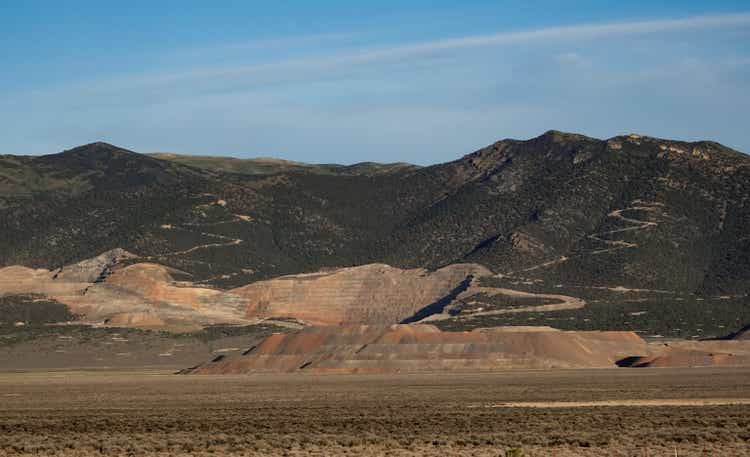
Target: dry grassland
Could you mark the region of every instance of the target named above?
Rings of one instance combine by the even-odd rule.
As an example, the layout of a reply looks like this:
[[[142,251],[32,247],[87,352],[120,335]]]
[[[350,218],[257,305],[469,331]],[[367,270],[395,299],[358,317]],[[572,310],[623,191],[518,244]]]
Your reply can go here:
[[[177,376],[160,373],[132,372],[17,373],[0,375],[0,456],[252,456],[271,455],[428,456],[507,456],[512,448],[521,448],[527,457],[604,456],[639,457],[696,456],[750,457],[750,369],[620,369],[604,370],[546,371],[463,375],[329,376],[296,375],[278,376]]]

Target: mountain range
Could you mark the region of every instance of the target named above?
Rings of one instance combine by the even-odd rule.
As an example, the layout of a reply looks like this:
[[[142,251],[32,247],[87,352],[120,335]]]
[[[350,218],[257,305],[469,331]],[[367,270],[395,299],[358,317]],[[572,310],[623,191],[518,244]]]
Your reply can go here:
[[[0,156],[0,293],[8,297],[40,297],[66,305],[82,322],[164,326],[254,322],[258,319],[293,319],[304,323],[400,323],[429,322],[448,330],[536,323],[575,330],[635,330],[647,335],[690,337],[719,336],[750,323],[750,157],[714,142],[681,142],[631,134],[603,140],[551,130],[527,141],[505,139],[449,163],[421,167],[405,164],[313,165],[269,159],[240,159],[169,154],[141,154],[104,143],[94,143],[47,156]]]

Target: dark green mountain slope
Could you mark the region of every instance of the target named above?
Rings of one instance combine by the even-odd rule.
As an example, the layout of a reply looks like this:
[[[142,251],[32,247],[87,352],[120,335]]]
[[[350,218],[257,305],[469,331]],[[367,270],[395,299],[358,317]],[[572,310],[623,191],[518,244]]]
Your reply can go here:
[[[618,137],[605,141],[559,132],[550,132],[529,141],[504,140],[450,163],[421,168],[395,167],[386,172],[324,174],[299,167],[269,174],[248,173],[178,160],[163,160],[98,143],[45,157],[0,157],[0,218],[5,221],[0,232],[0,265],[20,264],[48,268],[90,257],[119,246],[148,260],[169,265],[185,272],[191,280],[228,288],[259,279],[329,267],[384,262],[395,266],[433,268],[456,262],[477,262],[515,279],[571,286],[600,286],[668,290],[711,295],[750,293],[750,157],[711,142],[686,143],[635,136]]]
[[[484,264],[499,272],[568,283],[616,284],[633,287],[744,293],[748,290],[748,238],[750,175],[750,158],[714,143],[703,142],[690,144],[639,137],[618,137],[605,142],[557,132],[551,132],[528,142],[503,141],[443,167],[455,170],[451,174],[468,176],[459,189],[447,193],[400,225],[392,234],[397,242],[391,246],[392,259],[408,259],[412,265],[435,265],[467,260]],[[426,239],[434,248],[415,251],[413,246],[425,243]],[[429,168],[420,173],[436,172]]]

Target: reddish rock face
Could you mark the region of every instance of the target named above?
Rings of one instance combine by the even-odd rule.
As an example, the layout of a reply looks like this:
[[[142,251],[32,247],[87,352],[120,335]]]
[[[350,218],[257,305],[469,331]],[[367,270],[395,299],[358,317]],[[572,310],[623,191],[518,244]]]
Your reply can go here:
[[[391,326],[364,326],[312,327],[295,334],[278,334],[270,336],[256,347],[251,348],[242,355],[207,363],[193,370],[196,374],[230,374],[268,372],[365,373],[413,372],[426,371],[462,371],[555,368],[581,368],[614,367],[617,361],[629,355],[650,353],[649,347],[640,337],[630,332],[565,332],[552,329],[504,328],[485,329],[466,332],[443,332],[430,325],[395,325]]]

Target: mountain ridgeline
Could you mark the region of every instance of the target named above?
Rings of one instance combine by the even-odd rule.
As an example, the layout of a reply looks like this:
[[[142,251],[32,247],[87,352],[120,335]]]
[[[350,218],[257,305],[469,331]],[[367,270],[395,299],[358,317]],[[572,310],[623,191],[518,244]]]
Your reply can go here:
[[[446,331],[512,325],[539,325],[574,330],[631,330],[647,335],[696,338],[725,335],[750,323],[750,200],[750,157],[713,142],[688,143],[631,135],[602,140],[552,130],[529,141],[503,140],[452,162],[425,167],[402,164],[311,165],[275,160],[196,157],[167,154],[143,155],[100,142],[45,156],[0,156],[0,295],[16,313],[0,320],[12,324],[32,303],[47,300],[41,309],[64,309],[84,322],[138,327],[195,328],[217,324],[251,324],[268,319],[291,319],[308,324],[361,324],[430,323]]]
[[[52,268],[95,256],[117,247],[185,272],[192,279],[225,288],[286,274],[380,262],[400,267],[435,269],[453,263],[476,262],[499,274],[568,285],[678,290],[700,294],[743,294],[750,291],[750,201],[750,157],[712,142],[685,143],[632,135],[603,140],[552,131],[529,141],[503,140],[453,162],[421,168],[404,166],[372,166],[356,173],[312,172],[303,166],[229,171],[213,162],[190,160],[178,155],[142,155],[99,142],[56,154],[36,157],[0,156],[0,213],[5,223],[0,233],[0,264]]]

